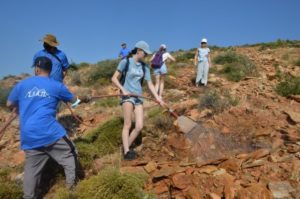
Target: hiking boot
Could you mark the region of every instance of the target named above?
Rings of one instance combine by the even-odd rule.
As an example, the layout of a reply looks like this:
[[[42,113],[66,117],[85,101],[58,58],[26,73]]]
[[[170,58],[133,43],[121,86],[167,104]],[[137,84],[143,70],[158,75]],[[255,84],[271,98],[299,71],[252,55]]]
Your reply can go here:
[[[127,152],[124,156],[124,160],[132,160],[136,159],[136,155],[135,151],[131,150]]]

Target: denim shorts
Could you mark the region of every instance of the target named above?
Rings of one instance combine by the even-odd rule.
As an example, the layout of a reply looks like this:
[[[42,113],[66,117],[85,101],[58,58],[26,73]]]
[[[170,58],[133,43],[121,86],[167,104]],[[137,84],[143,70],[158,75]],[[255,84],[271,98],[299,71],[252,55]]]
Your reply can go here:
[[[160,68],[154,69],[154,75],[158,75],[167,74],[167,68],[165,62]]]
[[[133,104],[134,106],[138,105],[142,105],[143,103],[143,102],[140,98],[136,97],[128,96],[125,96],[121,97],[121,100],[120,105],[121,105],[125,102],[129,102]]]

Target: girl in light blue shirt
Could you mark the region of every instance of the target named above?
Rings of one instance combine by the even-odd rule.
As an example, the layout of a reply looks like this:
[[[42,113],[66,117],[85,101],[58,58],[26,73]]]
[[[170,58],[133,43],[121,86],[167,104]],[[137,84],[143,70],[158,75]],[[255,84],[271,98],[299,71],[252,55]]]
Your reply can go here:
[[[155,90],[154,86],[151,80],[150,72],[149,68],[143,61],[147,54],[152,54],[147,43],[143,41],[136,42],[135,48],[131,52],[132,57],[124,59],[120,62],[117,69],[112,78],[112,82],[120,89],[123,95],[121,102],[123,110],[124,120],[124,124],[122,132],[122,140],[124,152],[124,160],[131,160],[136,158],[136,153],[132,150],[129,149],[131,145],[139,134],[143,127],[143,102],[142,98],[130,96],[125,96],[131,94],[138,95],[142,95],[143,93],[142,87],[141,83],[143,79],[147,81],[147,85],[152,94],[159,103],[163,105],[164,103]],[[132,116],[133,112],[135,117],[135,127],[129,135],[132,122]],[[126,70],[126,77],[124,78],[124,82],[120,81],[120,77],[124,74],[124,70]]]
[[[197,74],[196,81],[195,83],[198,88],[199,85],[203,85],[206,86],[208,81],[208,77],[209,67],[211,67],[210,50],[207,46],[207,39],[203,38],[201,41],[200,48],[198,48],[195,54],[194,63],[197,67]]]

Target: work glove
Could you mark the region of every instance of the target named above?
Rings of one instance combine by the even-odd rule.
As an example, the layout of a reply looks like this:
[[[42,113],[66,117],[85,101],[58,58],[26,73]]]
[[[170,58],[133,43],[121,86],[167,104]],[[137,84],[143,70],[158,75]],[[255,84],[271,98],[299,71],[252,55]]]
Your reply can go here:
[[[80,103],[87,103],[91,100],[91,96],[78,96],[76,101],[71,105],[72,108],[76,108]]]

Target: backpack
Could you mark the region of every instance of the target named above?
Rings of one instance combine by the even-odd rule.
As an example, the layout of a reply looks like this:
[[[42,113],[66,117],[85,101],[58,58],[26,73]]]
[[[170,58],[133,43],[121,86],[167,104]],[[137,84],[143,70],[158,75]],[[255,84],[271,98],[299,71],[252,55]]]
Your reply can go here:
[[[157,69],[161,67],[162,66],[164,62],[163,61],[163,56],[164,52],[162,51],[158,51],[155,55],[152,61],[151,62],[151,67],[155,69]]]
[[[121,85],[123,86],[125,83],[126,77],[129,67],[130,61],[129,63],[129,58],[126,58],[126,64],[124,69],[121,74],[120,81]],[[143,62],[141,62],[142,66],[143,74],[143,76],[141,80],[141,85],[142,85],[144,80],[145,74],[146,68],[145,70],[146,64]]]

